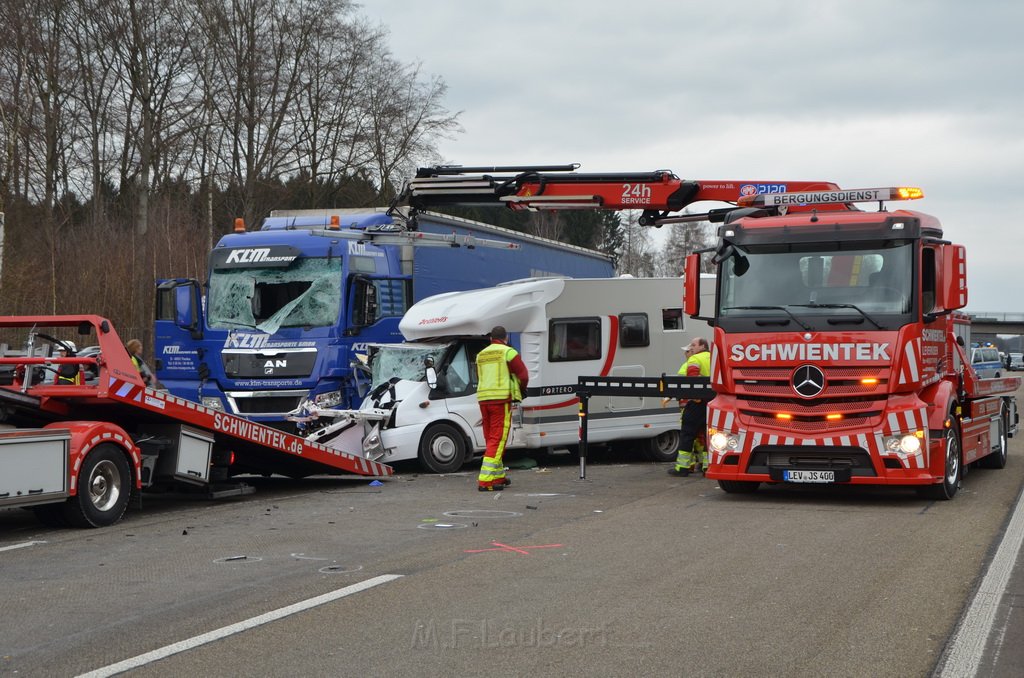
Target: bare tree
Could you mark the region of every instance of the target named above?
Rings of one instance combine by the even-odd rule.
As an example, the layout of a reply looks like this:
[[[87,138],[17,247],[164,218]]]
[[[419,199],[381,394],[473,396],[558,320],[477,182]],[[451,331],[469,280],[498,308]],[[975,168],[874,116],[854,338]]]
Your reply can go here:
[[[554,210],[543,210],[528,213],[527,232],[534,235],[555,240],[562,240],[564,229],[564,223],[559,212]]]
[[[217,107],[218,121],[226,129],[229,148],[228,163],[241,188],[243,214],[247,223],[255,220],[257,208],[255,202],[257,184],[263,178],[278,177],[296,169],[297,142],[294,127],[294,114],[303,83],[303,69],[310,58],[316,32],[325,21],[348,8],[348,0],[233,0],[229,3],[213,0],[202,0],[201,4],[202,30],[214,56],[215,78],[220,84],[221,106]]]
[[[313,206],[372,200],[373,193],[386,194],[418,164],[437,160],[437,141],[458,130],[457,117],[442,106],[446,87],[440,78],[423,78],[418,66],[398,64],[387,51],[387,31],[357,16],[351,0],[6,0],[0,3],[0,22],[9,30],[0,46],[0,211],[5,211],[2,311],[7,312],[101,312],[139,333],[150,325],[153,277],[200,273],[217,233],[216,218],[242,213],[250,223],[281,199]]]
[[[35,197],[49,210],[55,206],[58,187],[62,182],[62,156],[68,144],[67,130],[69,114],[68,97],[73,86],[74,70],[68,69],[63,49],[67,30],[69,0],[41,0],[31,4],[13,4],[6,7],[17,35],[16,40],[20,53],[15,56],[20,99],[10,103],[19,107],[17,130],[24,135],[15,141],[21,145],[17,155],[24,160],[25,197]]]
[[[310,58],[305,65],[305,81],[295,109],[297,141],[296,154],[300,171],[307,172],[313,186],[336,186],[347,177],[361,171],[371,163],[367,140],[368,116],[362,104],[368,84],[374,76],[369,72],[374,51],[379,50],[386,34],[382,28],[372,29],[363,21],[357,20],[348,24],[338,21],[329,23],[329,30],[319,31],[315,36]],[[333,196],[314,193],[307,197],[312,202],[333,201]]]
[[[624,246],[618,257],[618,273],[632,275],[636,277],[653,277],[656,273],[655,251],[648,227],[639,225],[640,212],[634,210],[624,211]]]
[[[138,191],[135,220],[138,233],[143,236],[147,233],[149,193],[153,185],[165,178],[170,164],[166,162],[166,156],[192,106],[191,96],[195,81],[187,46],[193,30],[186,22],[188,0],[117,0],[109,6],[111,12],[106,15],[108,35],[114,37],[118,57],[123,64],[125,81],[131,103],[127,108],[129,115],[138,115],[134,136],[126,146],[132,146],[137,154],[137,180],[133,182],[131,173],[122,177],[122,184],[135,183]]]
[[[373,71],[377,74],[367,93],[367,105],[371,122],[369,141],[377,175],[382,192],[393,194],[400,175],[411,176],[416,164],[427,164],[437,160],[434,144],[438,138],[443,138],[460,129],[457,114],[452,114],[440,104],[448,88],[442,79],[436,77],[425,83],[420,80],[420,66],[399,64],[387,53],[377,55]]]
[[[80,113],[77,151],[81,159],[80,163],[86,168],[83,194],[92,197],[91,215],[95,222],[105,217],[105,187],[109,185],[116,167],[116,130],[124,129],[123,111],[116,106],[118,87],[123,80],[123,65],[117,58],[113,47],[115,41],[109,32],[110,22],[99,20],[117,8],[111,0],[80,0],[73,5],[69,31],[69,43],[79,75],[78,84],[71,96]]]
[[[0,22],[8,31],[8,39],[0,42],[0,120],[3,136],[3,169],[0,175],[3,197],[24,197],[29,189],[29,182],[24,176],[27,171],[23,150],[31,113],[32,96],[27,73],[27,61],[29,57],[29,43],[30,23],[25,6],[14,3],[0,3]]]

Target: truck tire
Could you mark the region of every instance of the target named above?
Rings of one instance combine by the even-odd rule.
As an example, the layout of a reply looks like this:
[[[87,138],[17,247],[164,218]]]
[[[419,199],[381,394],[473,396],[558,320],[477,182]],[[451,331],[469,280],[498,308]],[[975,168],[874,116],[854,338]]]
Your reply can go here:
[[[438,423],[429,427],[424,433],[420,442],[419,457],[420,463],[425,470],[435,473],[451,473],[459,470],[466,461],[466,455],[467,445],[461,433],[456,427],[446,423]]]
[[[64,506],[64,515],[69,524],[76,527],[92,528],[109,526],[120,520],[126,510],[130,497],[132,484],[131,469],[124,454],[117,446],[110,444],[102,444],[93,449],[85,458],[78,476],[78,495],[69,498]]]
[[[1008,412],[1005,403],[1001,403],[998,424],[998,437],[996,449],[988,455],[978,461],[978,466],[983,468],[1000,469],[1006,467],[1008,450],[1007,431]]]
[[[944,473],[942,482],[937,484],[919,488],[919,493],[924,497],[935,500],[951,500],[958,491],[962,472],[962,464],[959,429],[955,426],[950,428],[946,443]]]
[[[721,489],[727,493],[738,494],[749,494],[755,492],[759,487],[760,483],[755,481],[742,481],[720,480],[718,482]]]
[[[655,437],[643,440],[643,452],[645,457],[649,460],[655,462],[672,462],[676,460],[678,453],[679,430],[674,430],[666,431]]]

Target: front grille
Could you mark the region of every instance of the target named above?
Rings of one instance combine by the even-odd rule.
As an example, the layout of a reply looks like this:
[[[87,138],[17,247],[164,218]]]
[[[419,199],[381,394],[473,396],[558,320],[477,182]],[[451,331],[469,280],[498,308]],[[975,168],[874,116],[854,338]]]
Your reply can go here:
[[[768,474],[771,469],[785,469],[842,470],[849,469],[852,476],[875,477],[876,473],[868,452],[860,447],[828,446],[778,446],[760,445],[752,451],[747,472]]]
[[[857,396],[865,396],[883,392],[888,382],[888,368],[822,367],[826,382],[825,387],[818,398]],[[795,395],[791,381],[795,367],[783,368],[737,368],[734,372],[734,378],[737,395],[755,397],[791,398]],[[865,386],[860,381],[866,378],[878,379],[877,385]]]
[[[870,425],[872,417],[845,417],[840,420],[828,420],[823,417],[812,419],[795,419],[787,420],[779,419],[773,416],[762,416],[754,415],[750,417],[751,423],[758,426],[775,428],[780,430],[815,434],[841,430],[856,427],[864,427]]]
[[[302,396],[274,396],[270,397],[262,397],[240,398],[234,399],[235,408],[239,414],[282,414],[296,409],[302,400]]]
[[[780,410],[799,416],[813,416],[834,413],[865,416],[880,413],[884,407],[885,400],[867,399],[830,400],[825,399],[801,400],[790,398],[782,400],[776,399],[768,399],[746,398],[737,398],[752,414],[759,410],[773,413]]]
[[[885,400],[877,400],[873,397],[843,400],[827,399],[806,400],[789,398],[771,399],[767,398],[739,396],[737,400],[740,408],[739,413],[751,424],[786,431],[809,433],[823,433],[859,427],[870,427],[880,417],[884,407]],[[791,415],[792,419],[780,419],[775,416],[779,411]],[[826,415],[841,415],[841,419],[828,420]]]

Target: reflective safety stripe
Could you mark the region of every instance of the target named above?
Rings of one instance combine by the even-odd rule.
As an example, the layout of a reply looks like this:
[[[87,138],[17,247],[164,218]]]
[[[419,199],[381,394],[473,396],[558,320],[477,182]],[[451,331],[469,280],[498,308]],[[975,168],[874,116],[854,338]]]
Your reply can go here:
[[[701,440],[698,439],[694,441],[694,451],[679,450],[677,454],[677,459],[675,465],[675,470],[682,470],[692,468],[696,463],[700,463],[705,470],[708,466],[708,454]]]
[[[502,433],[492,457],[489,453],[483,457],[481,468],[478,478],[478,484],[484,486],[492,485],[494,481],[505,478],[504,466],[502,457],[509,436],[511,421],[511,407],[509,403],[504,403],[504,415],[502,421]],[[486,429],[483,435],[487,436]]]
[[[482,462],[481,469],[481,473],[485,475],[494,475],[503,471],[503,465],[492,458],[486,457]]]

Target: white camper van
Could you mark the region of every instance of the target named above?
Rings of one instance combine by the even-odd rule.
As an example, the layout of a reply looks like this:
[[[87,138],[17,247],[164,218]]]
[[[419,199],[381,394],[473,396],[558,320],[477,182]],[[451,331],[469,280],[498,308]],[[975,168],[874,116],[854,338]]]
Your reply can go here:
[[[526,399],[514,409],[509,448],[550,449],[578,444],[579,403],[574,393],[579,376],[674,376],[685,357],[682,348],[695,336],[712,337],[707,324],[684,317],[682,310],[683,281],[679,278],[622,278],[600,279],[534,278],[483,289],[432,296],[412,306],[399,324],[406,343],[370,347],[371,390],[358,411],[306,410],[318,417],[335,417],[335,422],[308,437],[340,450],[387,463],[418,458],[427,471],[452,472],[485,450],[476,391],[475,356],[489,342],[486,335],[494,325],[504,325],[530,373]],[[659,398],[621,397],[593,397],[589,404],[588,442],[632,441],[638,452],[653,460],[670,461],[676,457],[680,411],[674,402],[663,408]]]

